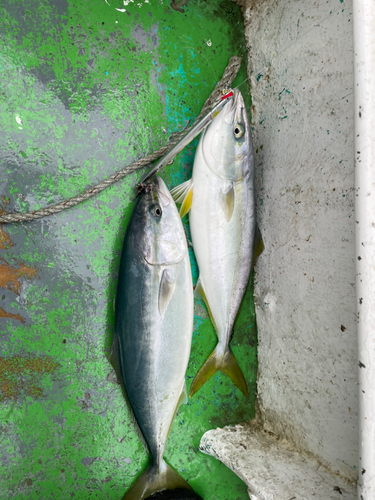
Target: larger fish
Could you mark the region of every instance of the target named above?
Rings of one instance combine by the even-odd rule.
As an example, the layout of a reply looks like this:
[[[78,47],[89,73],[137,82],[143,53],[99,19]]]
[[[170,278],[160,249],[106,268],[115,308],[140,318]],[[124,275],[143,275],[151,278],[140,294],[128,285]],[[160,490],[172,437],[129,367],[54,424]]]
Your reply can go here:
[[[254,187],[254,158],[250,125],[243,98],[239,90],[235,88],[233,97],[228,100],[220,112],[203,132],[199,141],[194,162],[192,179],[171,191],[176,202],[182,202],[181,217],[190,210],[189,221],[193,246],[199,269],[199,277],[196,288],[197,293],[205,300],[218,337],[218,345],[195,377],[190,389],[190,397],[215,373],[220,370],[229,376],[236,386],[247,396],[248,392],[244,376],[229,346],[235,320],[248,283],[253,260],[255,256],[254,247],[256,232]],[[256,253],[260,253],[262,246],[260,239]]]
[[[154,182],[146,184],[139,196],[127,229],[122,252],[115,310],[115,334],[112,349],[112,363],[125,387],[126,394],[140,429],[149,449],[152,459],[151,465],[124,496],[124,500],[142,500],[159,491],[185,489],[183,498],[201,498],[194,494],[186,481],[167,465],[163,458],[169,431],[180,403],[186,398],[185,375],[190,353],[193,324],[193,291],[190,265],[185,234],[174,201],[161,178],[156,177]],[[192,491],[187,497],[186,490]],[[173,498],[180,498],[179,493]]]

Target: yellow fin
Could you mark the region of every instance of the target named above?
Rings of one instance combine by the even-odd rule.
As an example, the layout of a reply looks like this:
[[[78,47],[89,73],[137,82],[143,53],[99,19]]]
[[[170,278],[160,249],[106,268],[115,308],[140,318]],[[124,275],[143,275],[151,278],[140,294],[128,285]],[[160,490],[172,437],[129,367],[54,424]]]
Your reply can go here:
[[[192,488],[186,481],[163,460],[162,461],[159,468],[159,471],[155,465],[152,465],[138,478],[134,484],[125,494],[121,500],[143,500],[160,491],[167,490],[174,490],[179,489],[192,490]]]
[[[180,211],[180,217],[183,218],[190,209],[191,207],[193,192],[193,186],[192,179],[189,180],[181,184],[170,190],[170,193],[175,203],[182,203]]]
[[[194,379],[190,388],[189,395],[190,399],[219,369],[217,365],[216,351],[213,351],[202,367],[200,369]]]
[[[226,192],[220,192],[219,196],[220,198],[220,204],[226,218],[228,222],[231,220],[233,214],[235,201],[235,193],[234,188],[232,183],[227,190],[226,188]]]
[[[264,249],[264,244],[263,242],[261,233],[257,224],[256,223],[255,230],[254,240],[253,247],[253,254],[252,267],[254,267],[256,261],[259,256],[260,256]]]
[[[183,183],[178,185],[170,190],[170,193],[175,203],[182,203],[184,199],[192,184],[192,179],[189,179],[189,180]]]
[[[247,384],[242,371],[238,364],[238,363],[232,351],[228,345],[228,349],[226,352],[223,360],[220,366],[220,370],[227,375],[241,392],[248,398],[248,393]]]
[[[189,211],[191,207],[193,195],[193,186],[192,184],[189,190],[186,195],[181,207],[180,212],[180,217],[183,218]]]
[[[204,300],[204,301],[206,305],[212,322],[216,333],[217,329],[216,324],[214,320],[210,306],[203,287],[201,280],[201,278],[199,277],[195,287],[194,292],[195,297],[199,300],[200,299]]]
[[[226,374],[244,395],[247,397],[248,393],[247,385],[243,374],[231,350],[228,346],[223,356],[219,358],[217,355],[217,347],[211,354],[199,371],[194,379],[190,388],[189,395],[191,397],[219,370]]]

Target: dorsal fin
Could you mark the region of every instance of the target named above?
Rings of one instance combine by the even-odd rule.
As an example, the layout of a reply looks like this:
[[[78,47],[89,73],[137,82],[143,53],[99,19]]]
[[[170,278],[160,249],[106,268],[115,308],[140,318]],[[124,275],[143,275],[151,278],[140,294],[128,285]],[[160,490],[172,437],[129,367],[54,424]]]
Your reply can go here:
[[[145,449],[149,454],[149,448],[147,443],[142,433],[135,415],[132,408],[123,379],[121,364],[121,360],[120,356],[118,335],[115,330],[114,334],[110,352],[109,356],[109,360],[116,374],[119,383],[121,387],[123,395],[129,409],[131,416],[131,420],[134,425],[135,430]]]
[[[193,183],[191,179],[179,185],[172,189],[170,192],[176,204],[177,203],[182,203],[180,211],[180,217],[183,218],[189,211],[191,207],[193,194]]]

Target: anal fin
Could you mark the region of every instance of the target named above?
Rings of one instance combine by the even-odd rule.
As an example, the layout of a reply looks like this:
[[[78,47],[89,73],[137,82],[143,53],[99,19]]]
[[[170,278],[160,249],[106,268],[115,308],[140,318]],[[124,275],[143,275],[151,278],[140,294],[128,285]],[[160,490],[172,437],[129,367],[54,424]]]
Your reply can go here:
[[[185,404],[187,404],[188,400],[187,389],[186,385],[186,381],[185,380],[182,392],[180,397],[179,406]]]
[[[253,253],[252,268],[253,268],[258,257],[260,256],[264,249],[264,245],[261,233],[259,229],[258,224],[256,224],[255,227],[255,231],[253,247]]]
[[[209,315],[214,327],[215,331],[217,331],[216,323],[215,323],[209,303],[205,292],[203,286],[202,282],[200,277],[199,277],[194,290],[194,295],[197,300],[202,300],[205,302]]]
[[[119,350],[119,343],[118,336],[116,332],[114,332],[114,334],[113,339],[110,351],[109,358],[110,363],[114,369],[115,372],[119,383],[123,386],[123,389],[125,389],[124,385],[123,380]]]

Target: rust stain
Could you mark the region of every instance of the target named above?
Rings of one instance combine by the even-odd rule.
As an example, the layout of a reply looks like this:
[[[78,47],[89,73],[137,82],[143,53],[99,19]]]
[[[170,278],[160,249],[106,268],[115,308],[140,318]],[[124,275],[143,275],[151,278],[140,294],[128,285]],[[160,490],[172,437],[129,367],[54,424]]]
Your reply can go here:
[[[0,224],[0,249],[5,249],[9,248],[14,245],[10,238],[10,237],[3,229],[3,225],[5,224]],[[4,210],[0,209],[0,215],[7,213]],[[1,197],[1,198],[4,204],[3,198],[5,198],[6,197]]]
[[[8,263],[1,259],[4,264],[0,264],[0,288],[7,288],[12,291],[19,295],[20,293],[21,284],[19,280],[20,277],[34,278],[36,275],[36,269],[29,267],[24,264],[20,264],[20,267],[16,268],[12,268]]]
[[[43,396],[43,390],[39,383],[42,375],[51,374],[61,365],[48,356],[39,357],[14,356],[10,358],[0,358],[0,401],[7,399],[16,399],[24,392],[35,399]]]
[[[14,314],[6,312],[4,309],[0,308],[0,318],[10,318],[18,320],[22,322],[23,323],[25,323],[25,319],[19,314]]]

